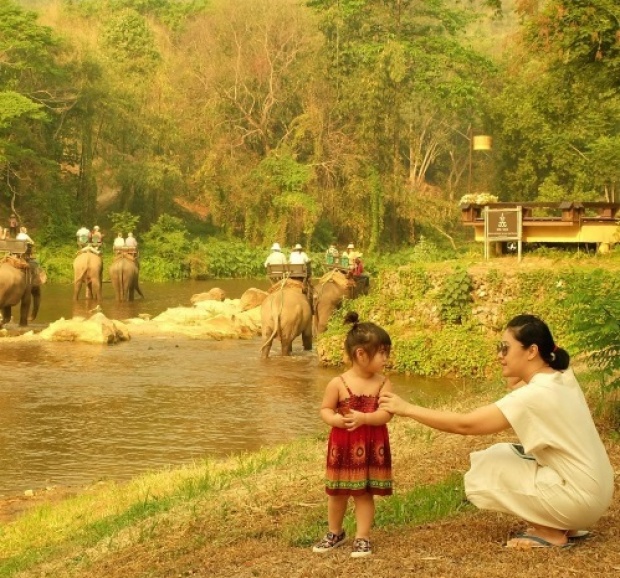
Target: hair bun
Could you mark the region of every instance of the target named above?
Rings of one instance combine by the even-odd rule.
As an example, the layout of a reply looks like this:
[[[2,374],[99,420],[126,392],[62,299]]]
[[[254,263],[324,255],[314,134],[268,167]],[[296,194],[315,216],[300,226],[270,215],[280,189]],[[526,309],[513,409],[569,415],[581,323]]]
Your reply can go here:
[[[347,324],[357,324],[359,321],[359,314],[355,311],[351,311],[346,314],[346,315],[344,319],[344,323]]]

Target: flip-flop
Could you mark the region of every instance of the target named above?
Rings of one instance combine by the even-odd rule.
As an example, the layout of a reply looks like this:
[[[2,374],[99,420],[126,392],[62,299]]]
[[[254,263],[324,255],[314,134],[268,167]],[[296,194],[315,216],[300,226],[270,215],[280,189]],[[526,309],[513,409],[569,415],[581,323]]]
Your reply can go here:
[[[570,542],[562,545],[557,545],[537,536],[523,533],[515,536],[514,540],[525,540],[528,542],[522,543],[511,544],[512,540],[508,541],[505,546],[506,548],[517,549],[523,549],[548,548],[567,549],[573,546]]]
[[[586,530],[578,530],[573,534],[566,537],[570,540],[578,540],[586,538],[590,536],[590,531]]]

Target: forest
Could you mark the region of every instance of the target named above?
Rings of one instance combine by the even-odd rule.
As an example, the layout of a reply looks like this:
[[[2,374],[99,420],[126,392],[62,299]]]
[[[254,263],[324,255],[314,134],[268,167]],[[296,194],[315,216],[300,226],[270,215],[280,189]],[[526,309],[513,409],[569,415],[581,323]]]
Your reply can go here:
[[[620,176],[620,6],[613,0],[132,0],[0,0],[0,222],[5,226],[12,211],[35,232],[38,243],[52,245],[74,239],[77,228],[98,223],[111,232],[128,218],[142,236],[157,227],[264,249],[277,240],[286,247],[298,242],[317,252],[332,242],[354,242],[369,252],[389,252],[418,242],[423,234],[434,236],[453,246],[468,233],[460,225],[459,200],[465,195],[492,195],[504,201],[616,200]],[[474,141],[479,134],[492,137],[491,150],[475,150]]]

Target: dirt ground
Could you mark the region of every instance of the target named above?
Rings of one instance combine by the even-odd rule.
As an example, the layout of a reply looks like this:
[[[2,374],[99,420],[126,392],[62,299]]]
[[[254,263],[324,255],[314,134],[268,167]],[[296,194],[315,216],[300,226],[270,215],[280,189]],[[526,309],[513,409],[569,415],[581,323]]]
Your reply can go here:
[[[317,476],[296,486],[284,486],[274,504],[273,492],[266,500],[254,494],[254,501],[243,505],[224,527],[214,527],[212,511],[220,506],[210,501],[198,505],[199,510],[190,520],[172,519],[147,522],[150,529],[140,528],[138,539],[124,540],[121,536],[88,552],[89,564],[75,565],[67,559],[60,568],[38,568],[18,576],[29,577],[132,578],[136,577],[267,578],[387,578],[409,576],[440,578],[465,577],[564,578],[568,576],[620,576],[620,444],[607,441],[608,449],[616,471],[616,494],[611,508],[592,530],[591,536],[574,544],[570,549],[541,549],[522,551],[504,548],[505,541],[524,528],[522,522],[509,516],[469,508],[451,518],[418,526],[373,529],[373,557],[353,560],[350,556],[351,540],[338,550],[325,554],[314,554],[309,547],[292,547],[282,528],[303,518],[303,509],[310,504],[323,504],[325,498]],[[467,470],[469,452],[489,445],[489,439],[479,439],[443,434],[424,451],[424,443],[410,449],[403,444],[407,434],[398,429],[392,440],[395,456],[395,481],[400,488],[435,482],[455,472]],[[34,497],[0,501],[0,510],[5,521],[38,502],[62,500],[77,489],[57,489]],[[268,496],[273,487],[250,491]]]

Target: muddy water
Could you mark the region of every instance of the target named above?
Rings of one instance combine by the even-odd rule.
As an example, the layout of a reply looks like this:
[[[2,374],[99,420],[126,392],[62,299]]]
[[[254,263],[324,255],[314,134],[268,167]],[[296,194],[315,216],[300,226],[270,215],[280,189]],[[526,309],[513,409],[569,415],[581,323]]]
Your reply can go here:
[[[295,345],[293,358],[259,358],[260,340],[198,341],[183,338],[171,339],[138,338],[114,347],[67,343],[0,343],[0,495],[12,495],[55,485],[83,485],[102,479],[122,480],[146,471],[192,462],[209,456],[220,457],[326,431],[317,414],[326,382],[339,371],[319,367],[315,353],[303,351],[300,343]],[[214,286],[224,288],[232,299],[239,296],[248,286],[259,286],[259,282],[232,282],[228,289],[223,282],[212,282],[144,285],[145,301],[119,306],[105,297],[102,306],[108,316],[120,318],[146,313],[158,314],[169,306],[188,305],[191,295]],[[395,388],[398,393],[425,401],[438,396],[448,396],[460,385],[454,382],[437,381],[394,375]],[[40,321],[51,321],[75,312],[70,296],[70,287],[46,286]]]

